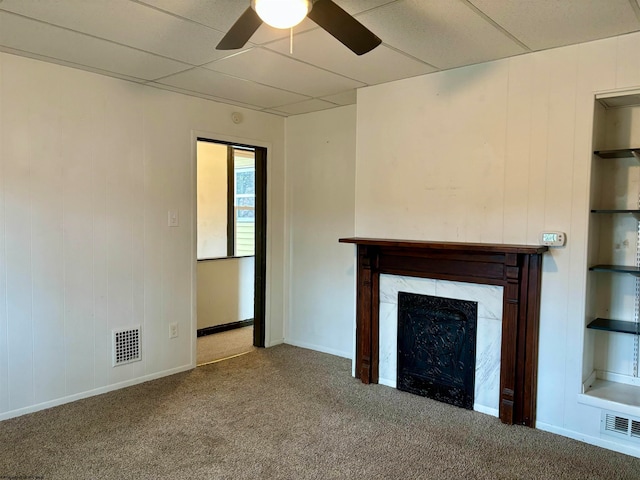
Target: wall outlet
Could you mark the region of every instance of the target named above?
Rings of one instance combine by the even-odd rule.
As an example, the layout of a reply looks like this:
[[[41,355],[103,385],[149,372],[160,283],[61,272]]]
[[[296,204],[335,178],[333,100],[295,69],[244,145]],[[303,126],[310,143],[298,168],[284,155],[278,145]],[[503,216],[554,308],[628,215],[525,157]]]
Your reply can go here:
[[[177,338],[178,336],[178,324],[176,323],[171,323],[170,326],[170,338]]]

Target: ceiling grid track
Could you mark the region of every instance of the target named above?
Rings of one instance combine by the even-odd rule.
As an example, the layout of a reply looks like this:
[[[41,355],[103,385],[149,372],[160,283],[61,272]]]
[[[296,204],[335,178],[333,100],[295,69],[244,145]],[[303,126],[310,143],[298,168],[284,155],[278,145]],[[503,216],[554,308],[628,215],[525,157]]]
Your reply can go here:
[[[217,102],[283,116],[300,114],[355,104],[357,89],[512,57],[523,54],[640,32],[640,5],[637,0],[598,0],[566,3],[496,2],[492,0],[465,0],[446,2],[422,2],[418,0],[325,0],[313,3],[294,33],[294,55],[285,55],[289,50],[287,31],[264,27],[260,18],[242,47],[226,52],[216,52],[216,44],[227,36],[239,18],[246,14],[256,17],[251,0],[179,0],[129,0],[113,5],[109,2],[44,2],[27,2],[20,0],[0,0],[0,52],[27,57]],[[353,27],[371,33],[370,42],[361,43],[361,35],[353,35]],[[351,27],[336,26],[335,18],[344,19]],[[359,56],[345,53],[348,48],[365,53]]]

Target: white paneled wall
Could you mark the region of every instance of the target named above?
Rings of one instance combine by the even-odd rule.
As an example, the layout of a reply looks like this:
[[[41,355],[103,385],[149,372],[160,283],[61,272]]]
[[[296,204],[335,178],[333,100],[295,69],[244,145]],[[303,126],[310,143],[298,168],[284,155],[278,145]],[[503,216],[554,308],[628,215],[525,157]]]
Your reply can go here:
[[[0,419],[189,368],[195,361],[195,131],[220,140],[239,141],[268,147],[268,212],[267,345],[283,341],[282,267],[284,192],[284,119],[243,109],[244,122],[236,126],[230,118],[233,107],[7,54],[0,54]],[[115,368],[111,367],[111,333],[114,328],[142,325],[142,361]],[[178,209],[180,227],[167,227],[167,210]],[[169,339],[169,323],[178,322],[180,337]]]
[[[640,87],[640,34],[631,35],[520,56],[509,59],[438,73],[358,90],[358,105],[356,179],[356,232],[358,236],[427,240],[537,244],[542,230],[559,230],[567,233],[568,245],[545,254],[543,267],[537,414],[538,427],[640,456],[640,449],[604,441],[599,434],[600,410],[576,402],[582,379],[588,206],[594,101],[595,92]]]
[[[199,261],[197,265],[197,330],[201,329],[246,320],[254,319],[254,288],[255,256],[247,257],[233,258]]]
[[[354,246],[338,243],[338,238],[353,236],[354,226],[355,143],[356,111],[355,105],[320,112],[290,117],[286,121],[288,249],[288,315],[285,338],[287,343],[348,357],[352,355],[354,336],[355,291]]]

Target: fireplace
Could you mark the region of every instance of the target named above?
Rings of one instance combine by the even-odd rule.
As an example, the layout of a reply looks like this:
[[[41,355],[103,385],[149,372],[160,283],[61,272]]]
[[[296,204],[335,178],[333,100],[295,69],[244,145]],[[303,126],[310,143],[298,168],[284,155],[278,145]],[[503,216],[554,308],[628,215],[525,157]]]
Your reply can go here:
[[[398,292],[398,334],[397,389],[409,392],[468,409],[473,409],[474,403],[475,366],[476,360],[475,351],[478,304],[476,302],[403,292]]]
[[[385,274],[498,286],[503,287],[500,360],[499,417],[503,423],[535,426],[538,336],[542,255],[548,248],[543,246],[412,241],[354,237],[339,239],[343,243],[357,244],[356,356],[354,360],[356,377],[364,383],[378,383],[379,353],[380,275]]]
[[[398,295],[402,292],[469,301],[477,304],[477,317],[475,351],[474,410],[499,418],[500,376],[503,305],[504,290],[503,286],[480,284],[407,276],[380,274],[379,279],[379,340],[378,383],[394,388],[398,386],[397,378],[398,336]]]

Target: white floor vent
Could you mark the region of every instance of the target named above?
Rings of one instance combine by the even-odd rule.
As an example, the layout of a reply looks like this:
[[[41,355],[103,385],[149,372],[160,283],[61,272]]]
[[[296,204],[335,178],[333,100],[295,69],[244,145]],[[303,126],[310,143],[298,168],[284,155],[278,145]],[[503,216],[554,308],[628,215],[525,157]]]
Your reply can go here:
[[[601,419],[601,433],[615,436],[619,438],[624,438],[628,440],[640,443],[640,419],[630,417],[614,412],[603,411]]]
[[[140,326],[130,328],[117,330],[113,330],[113,367],[141,360],[141,351],[140,347],[141,343],[141,330]]]

